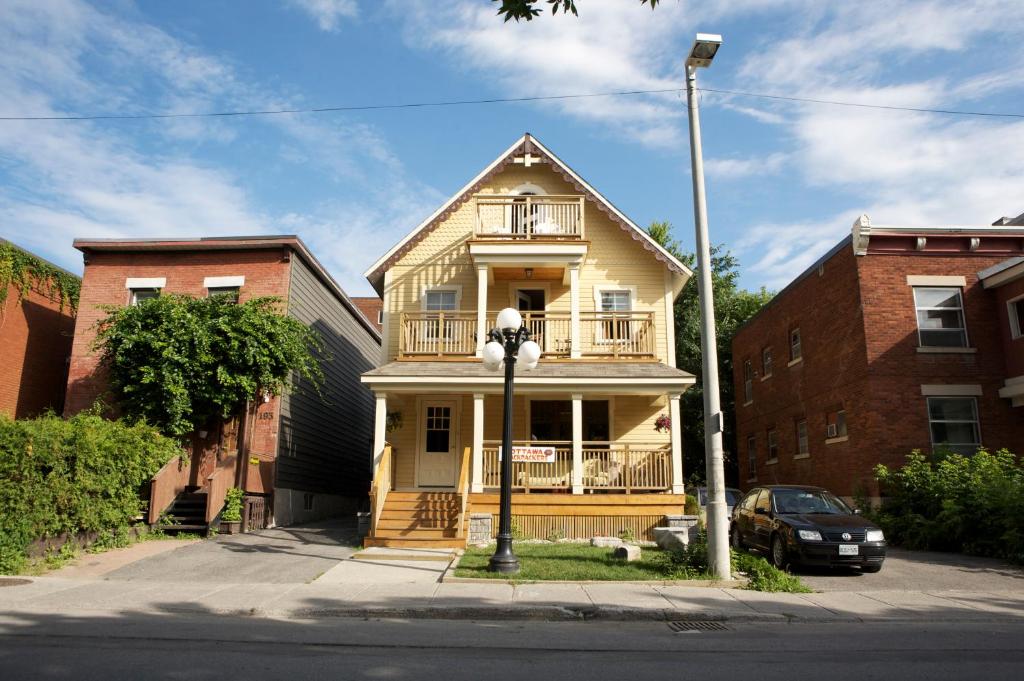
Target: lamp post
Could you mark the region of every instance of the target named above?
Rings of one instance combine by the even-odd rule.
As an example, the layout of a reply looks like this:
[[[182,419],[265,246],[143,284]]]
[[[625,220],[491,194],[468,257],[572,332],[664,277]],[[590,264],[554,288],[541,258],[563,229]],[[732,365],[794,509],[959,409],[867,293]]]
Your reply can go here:
[[[527,370],[535,367],[541,355],[541,349],[530,337],[530,333],[518,311],[512,308],[506,308],[497,315],[497,327],[488,332],[489,341],[485,344],[482,354],[485,367],[491,370],[498,370],[504,362],[504,385],[503,430],[501,450],[500,499],[499,508],[499,527],[495,552],[490,559],[488,570],[506,574],[515,574],[520,570],[519,562],[512,549],[511,513],[512,439],[512,406],[515,366],[518,358]]]
[[[698,34],[686,61],[687,93],[698,272],[698,289],[700,305],[706,472],[708,493],[707,516],[709,568],[717,579],[727,579],[731,577],[725,494],[723,451],[724,418],[721,412],[717,349],[712,283],[712,268],[709,243],[698,104],[696,96],[696,69],[709,67],[722,42],[721,35]]]

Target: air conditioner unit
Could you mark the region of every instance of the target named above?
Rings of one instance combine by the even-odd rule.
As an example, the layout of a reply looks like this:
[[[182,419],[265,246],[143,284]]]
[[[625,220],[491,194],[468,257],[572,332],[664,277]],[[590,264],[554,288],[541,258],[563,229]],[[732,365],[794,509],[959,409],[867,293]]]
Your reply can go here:
[[[837,437],[838,431],[837,424],[827,424],[827,438],[831,439]]]

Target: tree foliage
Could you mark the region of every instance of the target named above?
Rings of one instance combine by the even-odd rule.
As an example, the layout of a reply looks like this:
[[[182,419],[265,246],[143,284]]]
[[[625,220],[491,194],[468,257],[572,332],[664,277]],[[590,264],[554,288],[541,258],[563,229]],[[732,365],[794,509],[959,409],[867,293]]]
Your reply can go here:
[[[200,298],[168,294],[127,307],[105,307],[107,316],[97,324],[96,346],[123,414],[145,420],[169,435],[185,435],[218,417],[230,417],[247,401],[266,395],[278,395],[286,389],[293,371],[319,389],[323,376],[319,363],[322,346],[318,333],[279,311],[280,300],[272,297],[257,298],[238,305],[229,295]]]
[[[750,292],[739,287],[739,260],[722,246],[715,246],[711,249],[712,283],[715,313],[721,406],[726,427],[723,446],[730,463],[735,464],[736,438],[733,425],[735,421],[735,397],[733,379],[732,341],[739,327],[763,307],[775,294],[763,288]],[[681,405],[683,432],[684,468],[691,480],[703,481],[705,468],[702,369],[700,330],[700,310],[697,281],[696,275],[689,280],[675,303],[676,366],[697,376],[697,383],[683,394]],[[696,271],[696,255],[683,251],[679,242],[671,237],[672,226],[667,222],[653,222],[647,230],[651,236],[686,265]]]
[[[513,20],[518,21],[522,20],[531,21],[541,14],[545,2],[550,9],[553,16],[560,11],[565,14],[578,15],[576,0],[528,0],[492,0],[492,2],[501,2],[497,15],[503,16],[505,21]],[[639,3],[649,5],[652,9],[657,6],[659,0],[639,0]]]
[[[28,291],[33,288],[59,303],[62,310],[67,305],[73,312],[77,311],[81,283],[79,278],[5,241],[0,240],[0,306],[6,301],[9,287],[12,283],[19,293],[19,299],[24,298]]]

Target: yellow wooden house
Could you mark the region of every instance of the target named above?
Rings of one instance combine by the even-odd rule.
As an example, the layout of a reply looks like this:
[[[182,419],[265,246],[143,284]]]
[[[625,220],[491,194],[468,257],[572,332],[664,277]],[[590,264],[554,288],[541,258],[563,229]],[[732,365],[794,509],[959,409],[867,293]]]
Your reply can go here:
[[[517,307],[544,355],[532,371],[517,367],[513,430],[513,522],[525,536],[578,538],[627,532],[641,539],[684,508],[679,397],[696,379],[675,367],[673,304],[692,272],[534,137],[526,133],[370,268],[365,276],[383,298],[382,366],[361,376],[376,396],[371,528],[366,545],[417,546],[462,546],[471,528],[497,531],[498,499],[503,373],[485,369],[480,353],[499,310]]]

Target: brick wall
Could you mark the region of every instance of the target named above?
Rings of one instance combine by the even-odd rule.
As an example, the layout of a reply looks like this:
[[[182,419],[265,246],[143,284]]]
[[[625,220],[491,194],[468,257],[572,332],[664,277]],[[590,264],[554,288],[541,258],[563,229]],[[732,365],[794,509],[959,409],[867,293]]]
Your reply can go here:
[[[71,350],[75,319],[67,305],[62,310],[60,303],[41,291],[29,290],[21,301],[16,286],[10,285],[7,291],[7,297],[0,310],[0,412],[16,418],[33,417],[48,409],[62,410],[68,363]]]
[[[1006,369],[1005,378],[1012,378],[1024,375],[1024,335],[1015,339],[1012,337],[1007,306],[1008,302],[1024,296],[1024,279],[1019,279],[992,290],[996,297],[996,310],[1001,319],[1000,330],[1003,342]],[[1020,418],[1024,418],[1023,413]]]

